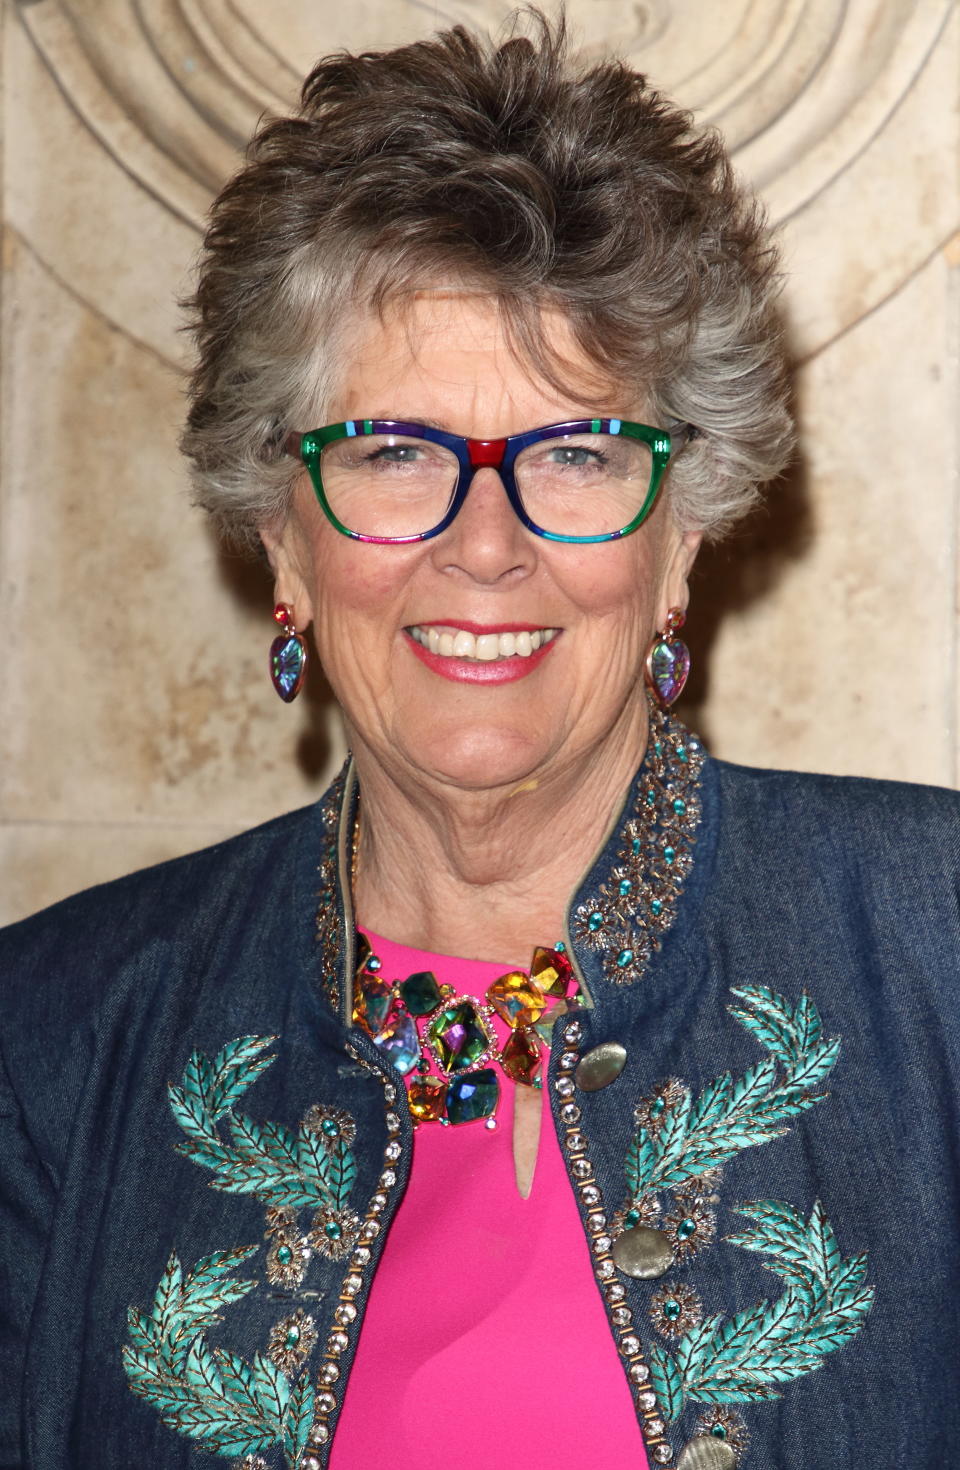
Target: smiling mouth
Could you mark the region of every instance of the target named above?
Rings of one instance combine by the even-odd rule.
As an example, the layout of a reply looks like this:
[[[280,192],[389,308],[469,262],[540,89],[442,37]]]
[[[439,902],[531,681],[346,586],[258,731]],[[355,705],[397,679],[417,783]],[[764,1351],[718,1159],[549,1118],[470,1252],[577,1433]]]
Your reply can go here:
[[[527,631],[474,634],[466,630],[442,625],[412,625],[405,630],[411,638],[431,653],[439,657],[489,663],[515,657],[527,658],[557,637],[561,630],[556,628],[544,628]]]

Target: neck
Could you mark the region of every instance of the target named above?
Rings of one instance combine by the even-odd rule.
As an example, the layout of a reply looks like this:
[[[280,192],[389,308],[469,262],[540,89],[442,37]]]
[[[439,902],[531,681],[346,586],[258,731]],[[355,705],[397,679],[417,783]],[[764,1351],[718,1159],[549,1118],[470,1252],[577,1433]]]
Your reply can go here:
[[[508,787],[480,791],[458,789],[401,769],[387,770],[359,741],[353,746],[361,793],[360,843],[356,861],[355,900],[358,922],[384,937],[430,951],[526,966],[536,944],[554,945],[563,935],[567,903],[607,836],[646,748],[647,721],[645,704],[616,737],[564,768]]]

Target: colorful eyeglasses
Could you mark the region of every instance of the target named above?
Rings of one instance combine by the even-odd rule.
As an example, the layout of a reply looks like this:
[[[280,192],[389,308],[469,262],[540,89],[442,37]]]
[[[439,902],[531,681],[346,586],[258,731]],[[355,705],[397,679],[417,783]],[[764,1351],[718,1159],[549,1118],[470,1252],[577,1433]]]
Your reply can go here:
[[[609,417],[550,425],[496,440],[470,439],[417,423],[385,420],[353,420],[286,437],[284,451],[304,461],[324,513],[339,532],[358,541],[386,544],[423,541],[443,533],[462,508],[476,471],[489,466],[498,472],[511,506],[523,525],[535,535],[557,542],[592,543],[615,540],[634,532],[651,512],[669,459],[692,433],[687,425],[672,432]]]

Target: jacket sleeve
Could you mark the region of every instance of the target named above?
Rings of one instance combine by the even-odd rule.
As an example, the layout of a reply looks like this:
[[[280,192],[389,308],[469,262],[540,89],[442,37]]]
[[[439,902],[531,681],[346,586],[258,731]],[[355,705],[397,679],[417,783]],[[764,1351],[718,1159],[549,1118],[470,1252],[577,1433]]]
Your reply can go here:
[[[55,1198],[54,1185],[28,1135],[6,1068],[0,1059],[0,1470],[20,1470],[26,1462],[22,1420],[23,1385],[31,1319],[38,1289]]]

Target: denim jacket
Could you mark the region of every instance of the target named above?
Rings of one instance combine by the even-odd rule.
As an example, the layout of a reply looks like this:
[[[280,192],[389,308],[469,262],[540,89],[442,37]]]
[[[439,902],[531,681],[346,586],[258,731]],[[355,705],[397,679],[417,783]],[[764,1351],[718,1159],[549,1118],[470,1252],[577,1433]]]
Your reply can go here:
[[[959,798],[924,787],[744,769],[702,758],[675,727],[666,758],[648,756],[602,849],[570,903],[567,945],[582,981],[582,1007],[557,1021],[544,1086],[652,1465],[749,1470],[927,1470],[960,1463],[960,1147],[957,1140]],[[3,1084],[0,1468],[52,1469],[325,1464],[379,1254],[407,1179],[412,1137],[402,1080],[350,1014],[355,943],[347,879],[356,789],[349,773],[320,803],[202,852],[79,895],[0,934]],[[577,1343],[571,1326],[569,1396],[576,1405]]]

